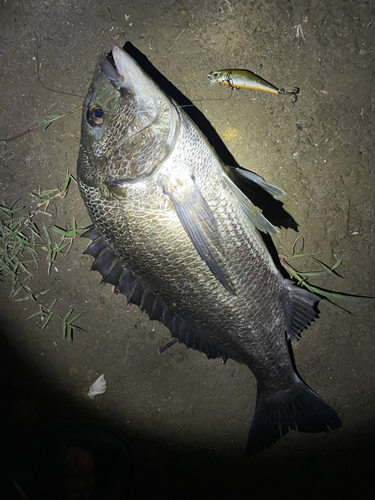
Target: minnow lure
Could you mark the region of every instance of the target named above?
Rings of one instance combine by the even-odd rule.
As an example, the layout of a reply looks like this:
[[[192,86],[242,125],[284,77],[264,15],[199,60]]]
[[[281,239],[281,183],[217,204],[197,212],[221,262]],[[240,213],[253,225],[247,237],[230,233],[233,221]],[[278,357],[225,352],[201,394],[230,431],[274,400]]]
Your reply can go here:
[[[295,95],[299,93],[299,88],[295,87],[292,91],[286,92],[284,89],[280,89],[276,87],[251,71],[242,69],[226,69],[222,70],[214,71],[208,74],[209,83],[217,83],[227,85],[234,89],[245,88],[259,90],[275,94]]]

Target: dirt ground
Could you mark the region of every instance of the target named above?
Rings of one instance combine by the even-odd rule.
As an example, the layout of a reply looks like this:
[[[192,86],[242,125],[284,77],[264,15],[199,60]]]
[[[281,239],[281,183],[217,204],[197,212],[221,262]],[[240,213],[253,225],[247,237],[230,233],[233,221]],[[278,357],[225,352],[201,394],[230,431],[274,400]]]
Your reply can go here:
[[[69,1],[1,0],[0,140],[24,132],[37,118],[65,113],[82,105],[99,54],[127,41],[202,112],[228,149],[221,152],[287,192],[283,206],[298,223],[298,232],[283,228],[273,242],[280,253],[289,254],[297,235],[303,235],[306,251],[330,265],[342,258],[339,272],[345,279],[326,277],[313,280],[316,285],[348,293],[375,296],[373,273],[375,263],[373,222],[375,198],[374,141],[374,9],[370,2],[297,0],[286,1],[194,0],[174,1]],[[345,315],[322,304],[320,317],[304,334],[302,339],[293,346],[298,370],[306,382],[334,406],[343,422],[343,428],[327,434],[308,435],[291,432],[266,452],[247,461],[244,452],[256,396],[255,380],[247,368],[229,360],[225,366],[177,344],[159,356],[156,350],[170,339],[168,330],[113,293],[113,287],[100,285],[99,274],[90,272],[91,258],[82,254],[88,241],[78,238],[65,258],[58,256],[48,276],[44,249],[39,250],[40,265],[29,285],[35,293],[50,290],[42,298],[48,305],[56,298],[55,311],[64,316],[73,307],[83,331],[75,333],[73,343],[63,339],[61,321],[55,317],[45,330],[39,318],[25,319],[38,310],[35,302],[9,300],[10,280],[4,277],[1,286],[1,459],[1,499],[19,499],[11,481],[15,478],[32,500],[38,500],[46,471],[43,464],[36,468],[34,457],[47,430],[59,434],[70,427],[95,427],[114,433],[127,444],[132,460],[132,477],[127,498],[201,498],[307,498],[372,497],[375,484],[375,384],[373,331],[375,308],[370,305],[348,305],[354,315]],[[30,193],[62,186],[68,170],[74,176],[80,140],[80,111],[52,123],[45,131],[40,128],[1,147],[0,202],[25,206],[25,212],[35,210]],[[250,69],[281,88],[301,87],[296,104],[287,97],[245,90],[230,93],[228,88],[204,85],[208,72],[228,67]],[[75,183],[65,199],[54,199],[47,208],[50,215],[36,215],[37,223],[65,227],[75,217],[80,228],[91,223]],[[106,393],[91,400],[86,396],[90,386],[102,372],[109,383]]]

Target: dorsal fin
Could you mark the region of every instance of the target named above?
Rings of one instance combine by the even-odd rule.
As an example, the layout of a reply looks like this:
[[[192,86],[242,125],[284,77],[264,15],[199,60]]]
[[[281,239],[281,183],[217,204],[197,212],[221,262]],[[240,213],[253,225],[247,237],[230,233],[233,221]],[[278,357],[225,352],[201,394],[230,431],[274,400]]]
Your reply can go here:
[[[240,204],[244,212],[248,217],[252,224],[259,230],[263,232],[271,234],[277,232],[276,228],[263,216],[260,209],[258,209],[244,193],[228,175],[224,173],[223,178],[226,183],[230,188],[236,197]]]
[[[279,197],[285,195],[285,191],[267,182],[261,177],[257,174],[248,170],[241,168],[231,166],[227,166],[227,169],[230,176],[235,183],[253,203],[257,204],[257,200],[258,194],[254,189],[255,185],[260,187],[269,194],[273,197]]]
[[[99,231],[93,226],[92,226],[81,236],[89,238],[92,241],[83,253],[91,256],[95,259],[91,267],[91,269],[99,272],[102,276],[102,283],[109,283],[115,286],[115,292],[124,294],[129,302],[136,304],[153,320],[157,320],[164,324],[171,332],[172,338],[177,338],[180,343],[184,343],[187,347],[205,353],[209,359],[222,358],[224,362],[230,357],[236,361],[241,362],[228,354],[221,348],[203,338],[192,326],[187,323],[175,312],[168,307],[150,288],[146,286],[128,269],[126,269],[124,265],[106,242]]]

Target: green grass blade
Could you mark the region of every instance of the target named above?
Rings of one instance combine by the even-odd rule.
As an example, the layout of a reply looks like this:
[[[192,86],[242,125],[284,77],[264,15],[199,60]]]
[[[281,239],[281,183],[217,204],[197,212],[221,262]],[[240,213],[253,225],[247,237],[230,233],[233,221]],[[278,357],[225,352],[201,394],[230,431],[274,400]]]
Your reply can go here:
[[[43,314],[42,310],[39,310],[39,311],[33,314],[26,318],[27,320],[33,318],[37,316],[41,316]]]
[[[44,324],[42,325],[42,329],[45,329],[49,323],[53,315],[53,313],[52,311],[48,314],[45,313],[43,317],[44,317]]]
[[[285,269],[286,269],[290,276],[296,280],[299,286],[304,286],[313,293],[317,294],[326,298],[330,300],[336,300],[349,302],[356,303],[367,304],[374,303],[375,297],[358,296],[350,294],[329,291],[316,286],[311,285],[302,277],[302,273],[297,272],[295,269],[282,258],[280,258],[280,262]]]
[[[49,233],[44,223],[43,222],[43,226],[48,248],[51,248],[52,246],[52,241]]]
[[[68,173],[64,183],[60,194],[63,195],[65,194],[69,187],[71,180],[71,175],[69,174]]]
[[[51,304],[48,309],[48,311],[51,311],[56,303],[57,301],[57,299],[55,299]]]
[[[52,226],[51,229],[60,234],[64,236],[66,236],[68,231],[61,228],[57,226]]]
[[[335,292],[323,289],[319,287],[311,286],[314,292],[328,299],[332,300],[336,300],[362,304],[371,304],[375,302],[375,297],[360,296],[343,293]]]
[[[73,321],[76,321],[81,315],[81,313],[79,313],[79,314],[70,319],[69,319],[68,323],[71,324],[75,322]]]
[[[311,261],[315,263],[321,267],[325,272],[334,276],[340,277],[341,279],[341,276],[333,270],[335,269],[340,265],[341,261],[342,260],[337,261],[332,267],[330,267],[324,264],[324,263],[313,257],[307,256],[305,256],[306,259]]]

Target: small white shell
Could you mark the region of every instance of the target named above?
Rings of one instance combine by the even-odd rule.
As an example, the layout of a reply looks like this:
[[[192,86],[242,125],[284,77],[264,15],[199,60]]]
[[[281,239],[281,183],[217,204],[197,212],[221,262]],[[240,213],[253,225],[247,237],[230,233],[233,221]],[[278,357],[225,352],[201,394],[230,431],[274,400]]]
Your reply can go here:
[[[102,394],[106,391],[107,387],[107,382],[104,377],[103,373],[91,386],[87,395],[93,400],[95,396],[99,394]]]

